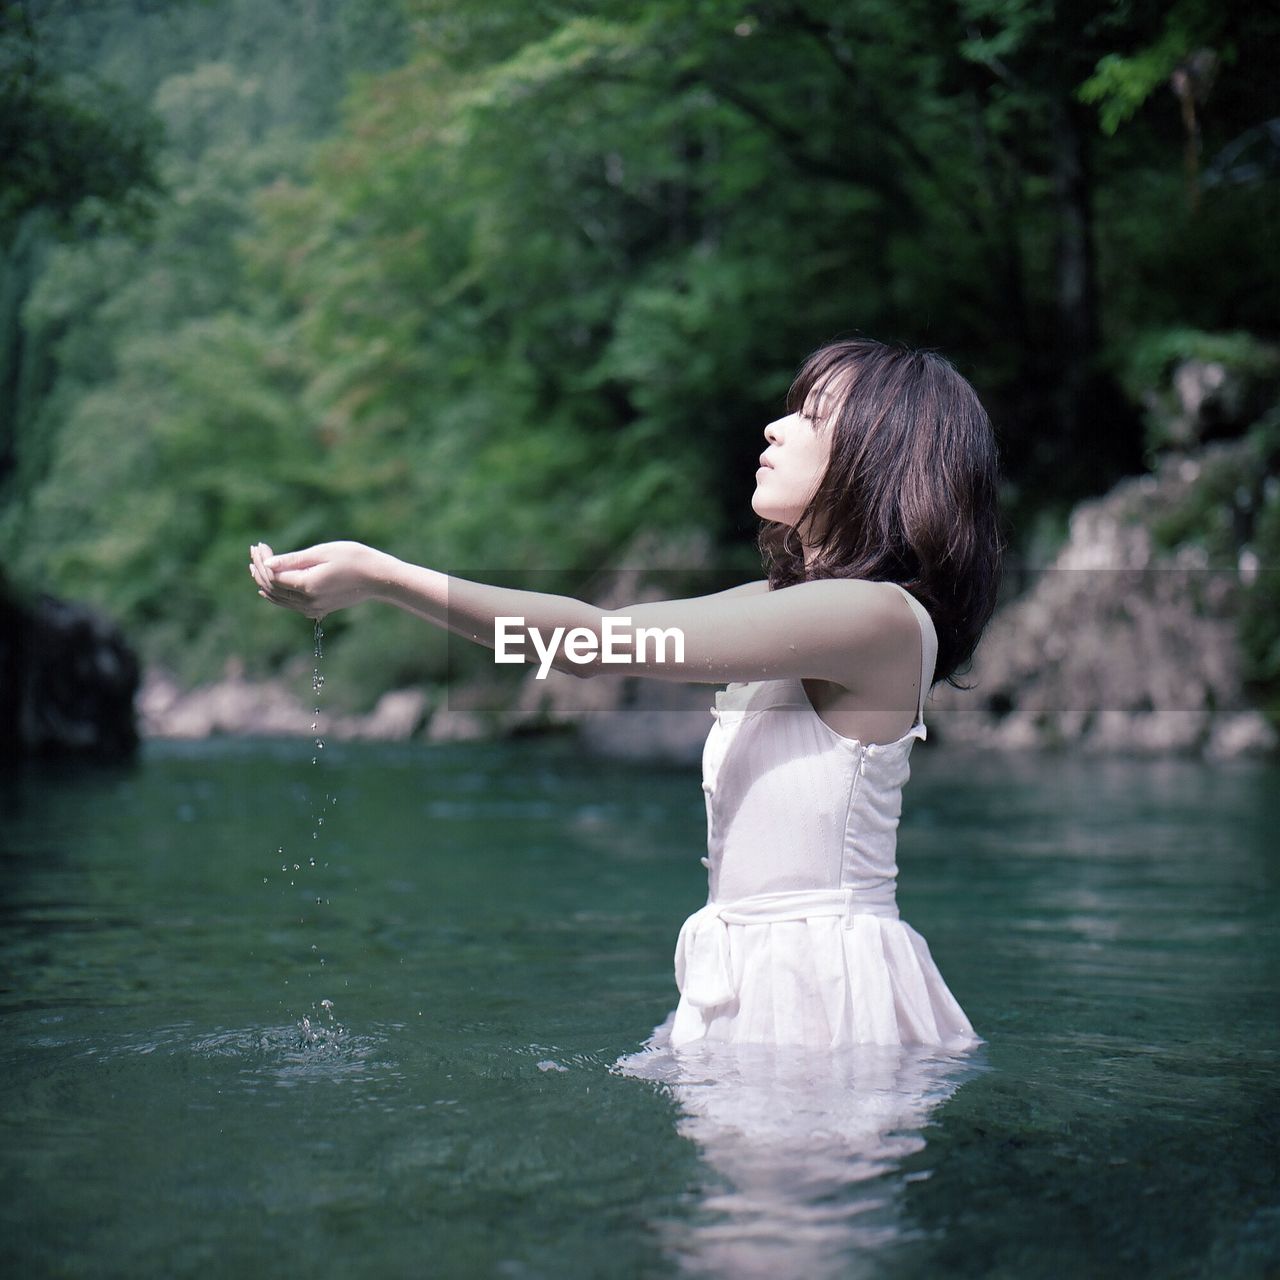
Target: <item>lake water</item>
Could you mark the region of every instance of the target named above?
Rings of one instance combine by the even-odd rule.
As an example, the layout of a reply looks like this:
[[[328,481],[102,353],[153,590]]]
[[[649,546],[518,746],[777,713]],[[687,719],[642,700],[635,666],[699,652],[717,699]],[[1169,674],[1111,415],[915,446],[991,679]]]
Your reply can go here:
[[[311,744],[152,744],[136,766],[116,771],[32,770],[0,789],[3,868],[0,1260],[7,1275],[361,1276],[1258,1277],[1280,1268],[1277,1135],[1280,771],[1274,765],[988,758],[917,746],[900,839],[902,915],[926,935],[944,975],[987,1044],[967,1058],[867,1050],[834,1058],[691,1055],[677,1079],[657,1060],[647,1080],[615,1070],[673,1005],[672,951],[680,922],[705,900],[703,800],[695,773],[589,761],[564,740],[438,747],[330,746],[313,767]]]

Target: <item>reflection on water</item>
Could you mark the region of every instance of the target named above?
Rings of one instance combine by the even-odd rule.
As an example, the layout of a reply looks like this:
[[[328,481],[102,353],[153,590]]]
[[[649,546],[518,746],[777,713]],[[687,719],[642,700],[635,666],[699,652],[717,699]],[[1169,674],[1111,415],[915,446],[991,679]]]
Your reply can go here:
[[[922,1047],[864,1045],[818,1052],[803,1048],[699,1042],[673,1050],[665,1042],[670,1020],[655,1032],[647,1050],[618,1060],[615,1072],[660,1083],[680,1107],[679,1134],[692,1141],[717,1180],[703,1187],[698,1211],[664,1227],[663,1238],[670,1257],[686,1275],[736,1277],[853,1277],[876,1274],[873,1252],[902,1236],[900,1195],[908,1179],[898,1172],[901,1161],[925,1148],[922,1131],[934,1109],[983,1068],[982,1049],[963,1054]]]

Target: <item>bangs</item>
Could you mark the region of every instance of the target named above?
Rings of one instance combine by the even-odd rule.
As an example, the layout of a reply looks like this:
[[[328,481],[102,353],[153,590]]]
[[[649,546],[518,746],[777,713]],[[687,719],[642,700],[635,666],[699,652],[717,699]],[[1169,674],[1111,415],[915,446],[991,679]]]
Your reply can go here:
[[[817,407],[829,392],[834,394],[837,389],[834,384],[841,383],[852,374],[853,362],[850,350],[829,347],[812,354],[800,369],[788,392],[784,403],[788,413],[803,413],[806,405],[813,405],[815,409],[814,420],[823,420],[816,412]]]

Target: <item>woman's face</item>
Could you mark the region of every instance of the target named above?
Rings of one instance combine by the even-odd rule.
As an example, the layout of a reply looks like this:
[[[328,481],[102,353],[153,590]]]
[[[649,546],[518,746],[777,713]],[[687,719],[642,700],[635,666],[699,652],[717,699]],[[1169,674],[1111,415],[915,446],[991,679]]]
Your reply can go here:
[[[818,405],[809,402],[802,412],[789,415],[769,424],[763,432],[769,446],[761,456],[761,465],[756,474],[756,488],[752,498],[752,508],[760,518],[796,527],[806,506],[814,494],[827,468],[831,446],[831,432]],[[825,396],[821,409],[827,408]]]

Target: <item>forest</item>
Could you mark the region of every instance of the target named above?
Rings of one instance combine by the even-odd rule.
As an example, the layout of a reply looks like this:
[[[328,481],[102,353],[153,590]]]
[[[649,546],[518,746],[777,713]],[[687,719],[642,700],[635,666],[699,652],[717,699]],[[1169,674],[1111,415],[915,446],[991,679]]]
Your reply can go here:
[[[251,673],[271,673],[307,643],[249,589],[245,548],[259,537],[282,549],[349,536],[448,571],[583,590],[613,565],[745,579],[757,564],[749,488],[762,433],[808,350],[854,332],[941,350],[978,386],[999,429],[1011,565],[1042,564],[1063,540],[1073,506],[1214,437],[1253,441],[1248,483],[1205,493],[1165,531],[1232,563],[1244,546],[1258,565],[1242,615],[1250,680],[1280,716],[1280,520],[1278,379],[1280,174],[1279,11],[1234,0],[632,0],[177,0],[33,0],[5,6],[0,41],[0,561],[5,591],[89,600],[119,622],[147,660],[196,683],[237,657]],[[360,612],[333,625],[334,692],[354,707],[399,684],[441,680],[450,661],[443,641],[401,615]],[[1220,368],[1226,389],[1188,439],[1169,401],[1184,368]]]

